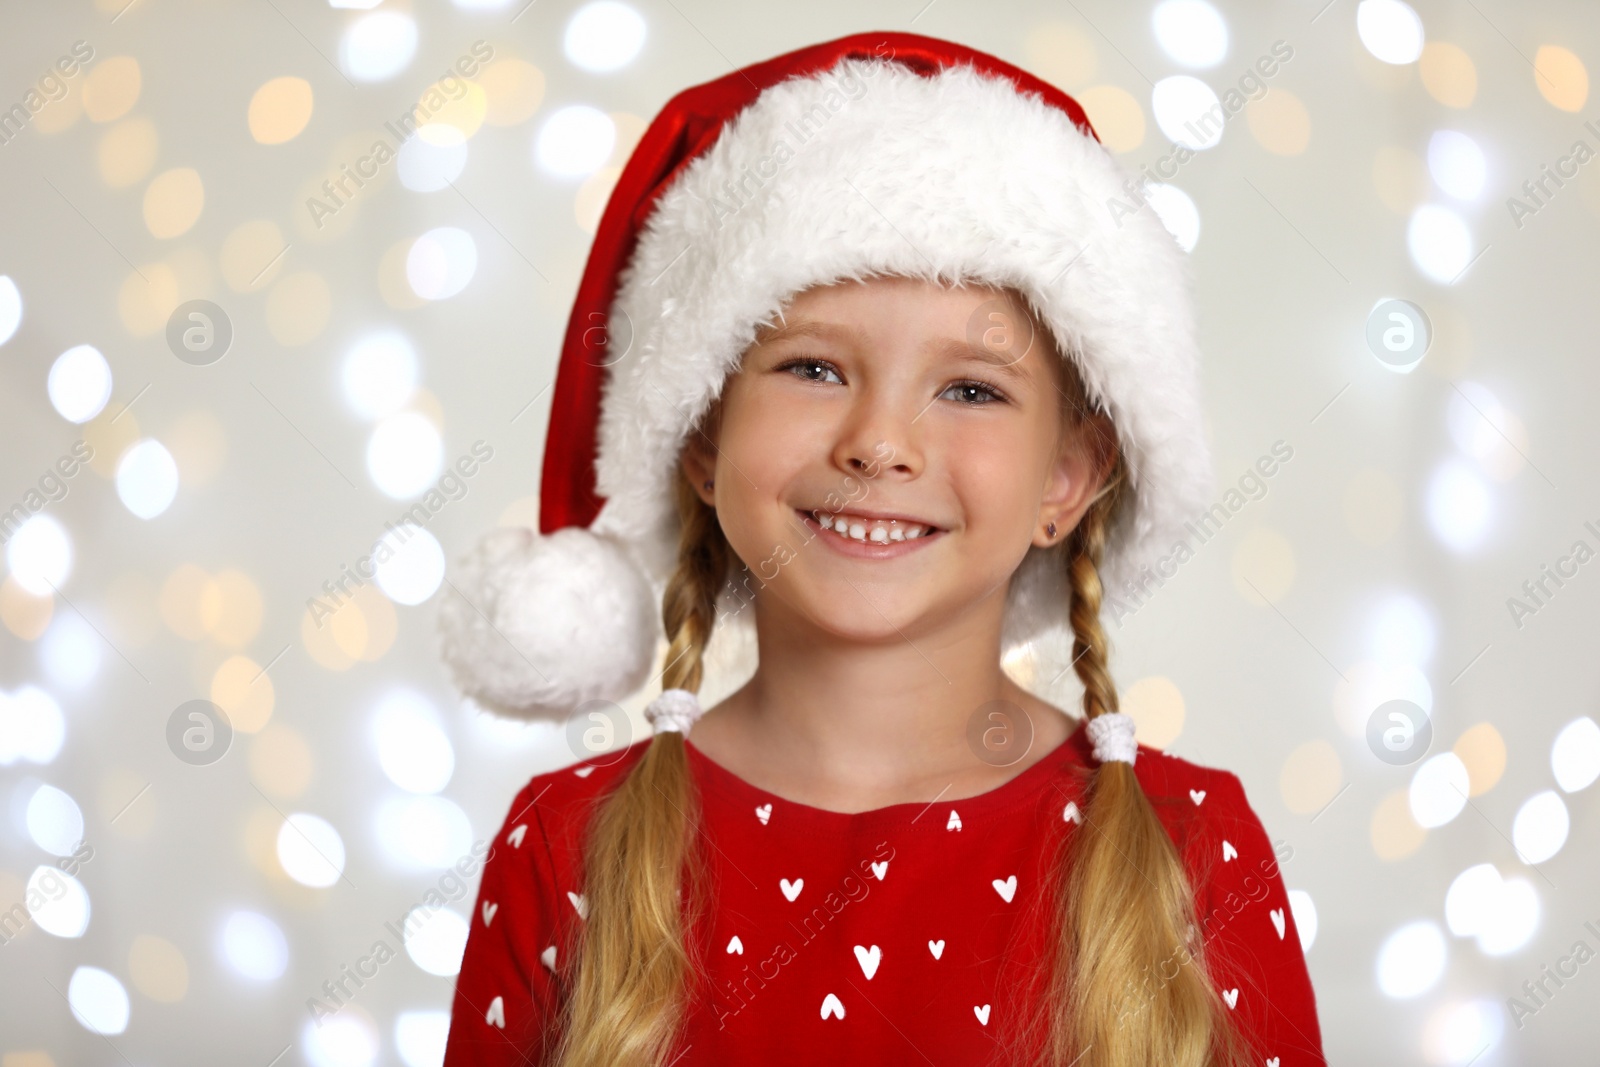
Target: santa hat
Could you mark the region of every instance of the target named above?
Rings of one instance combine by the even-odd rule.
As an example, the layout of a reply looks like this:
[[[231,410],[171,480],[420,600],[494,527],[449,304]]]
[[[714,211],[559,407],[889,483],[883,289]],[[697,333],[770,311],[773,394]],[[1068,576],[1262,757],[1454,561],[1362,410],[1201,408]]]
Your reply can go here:
[[[813,45],[680,92],[653,120],[622,172],[600,222],[569,320],[557,374],[542,471],[540,530],[496,529],[459,564],[441,607],[441,651],[461,691],[491,711],[518,717],[565,718],[584,700],[624,698],[645,684],[661,641],[660,594],[676,562],[678,522],[672,489],[682,446],[763,324],[803,288],[874,274],[906,275],[950,285],[957,280],[1019,290],[1115,426],[1132,485],[1111,528],[1102,579],[1113,593],[1182,538],[1181,522],[1203,508],[1211,477],[1197,390],[1197,350],[1184,253],[1151,209],[1128,212],[1129,174],[1103,149],[1076,100],[996,57],[950,42],[911,34],[873,32]],[[1069,594],[1059,554],[1031,548],[1011,585],[1002,636],[1007,650],[1068,627]]]

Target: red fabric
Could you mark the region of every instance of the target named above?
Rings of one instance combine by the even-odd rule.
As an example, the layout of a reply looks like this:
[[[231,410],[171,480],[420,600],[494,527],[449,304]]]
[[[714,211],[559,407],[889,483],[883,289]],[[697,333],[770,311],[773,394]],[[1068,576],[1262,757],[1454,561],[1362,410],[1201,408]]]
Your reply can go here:
[[[1046,102],[1065,111],[1087,135],[1095,135],[1081,106],[1061,90],[991,55],[949,41],[907,33],[869,32],[808,46],[685,90],[671,99],[650,124],[622,172],[603,213],[574,302],[561,351],[546,441],[541,482],[540,529],[545,535],[571,525],[588,527],[604,501],[596,493],[597,428],[606,367],[622,355],[609,351],[609,314],[622,272],[634,250],[643,225],[660,196],[684,167],[715,142],[724,124],[755,100],[762,89],[791,78],[819,73],[846,58],[889,58],[927,75],[953,64],[969,63],[981,72],[1010,79],[1021,91],[1039,93]]]
[[[1044,865],[1063,835],[1086,832],[1069,818],[1069,804],[1082,805],[1092,756],[1082,725],[1066,742],[995,790],[973,798],[842,814],[784,801],[731,774],[688,743],[691,773],[701,795],[715,900],[691,950],[700,953],[705,981],[677,1041],[675,1067],[719,1064],[916,1063],[968,1065],[999,1061],[1000,1040],[1033,1010],[1018,999],[1040,958],[1047,896],[1041,889]],[[572,965],[566,947],[580,917],[574,899],[581,890],[581,842],[589,801],[611,788],[644,751],[647,739],[626,750],[533,778],[517,797],[487,861],[456,992],[445,1067],[495,1067],[547,1063],[540,1040],[552,1037]],[[1181,853],[1196,890],[1210,967],[1223,990],[1237,990],[1233,1012],[1253,1050],[1252,1062],[1282,1067],[1325,1065],[1313,991],[1272,845],[1236,776],[1141,747],[1134,769]],[[540,959],[557,945],[554,970]]]

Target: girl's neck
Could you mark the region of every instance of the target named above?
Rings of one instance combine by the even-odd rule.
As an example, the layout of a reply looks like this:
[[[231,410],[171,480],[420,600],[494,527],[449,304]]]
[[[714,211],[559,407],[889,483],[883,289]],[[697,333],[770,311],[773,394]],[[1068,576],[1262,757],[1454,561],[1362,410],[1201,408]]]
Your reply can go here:
[[[757,614],[759,668],[746,685],[709,710],[693,729],[692,743],[715,762],[767,792],[826,810],[856,812],[912,801],[955,800],[988,792],[1014,777],[1065,740],[1074,725],[1061,711],[1020,688],[1000,667],[1000,613],[980,607],[940,629],[873,642],[846,640],[806,625],[779,609]],[[994,729],[1013,729],[1019,742],[1002,760],[993,756]],[[986,729],[990,748],[982,749]]]

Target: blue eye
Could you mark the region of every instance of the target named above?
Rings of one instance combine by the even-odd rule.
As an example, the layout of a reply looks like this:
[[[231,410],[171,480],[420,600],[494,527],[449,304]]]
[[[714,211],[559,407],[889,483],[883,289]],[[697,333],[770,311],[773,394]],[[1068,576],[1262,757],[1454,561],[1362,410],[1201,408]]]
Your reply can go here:
[[[799,368],[821,368],[828,372],[833,372],[837,378],[837,373],[832,366],[825,361],[813,358],[799,358],[782,363],[777,369],[790,372],[805,381],[822,384],[828,384],[821,379],[797,372]],[[839,384],[843,384],[841,379]]]
[[[982,382],[969,380],[955,383],[946,389],[945,393],[958,390],[974,391],[988,399],[973,401],[961,401],[972,406],[985,406],[994,402],[1004,402],[1005,398],[994,388]]]

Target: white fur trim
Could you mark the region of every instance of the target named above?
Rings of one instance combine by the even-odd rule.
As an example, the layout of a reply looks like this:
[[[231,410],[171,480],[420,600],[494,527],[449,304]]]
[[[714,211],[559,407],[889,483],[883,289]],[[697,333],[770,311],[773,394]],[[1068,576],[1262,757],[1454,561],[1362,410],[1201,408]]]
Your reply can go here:
[[[490,531],[457,565],[443,594],[439,617],[440,653],[461,692],[497,714],[518,718],[563,720],[588,699],[623,699],[645,682],[660,638],[659,603],[645,577],[621,545],[579,527],[569,527],[544,537],[527,528],[501,528]]]
[[[678,528],[669,482],[685,435],[714,400],[762,321],[770,321],[790,296],[808,287],[878,273],[1013,286],[1025,293],[1062,351],[1075,358],[1092,398],[1108,410],[1118,430],[1135,492],[1111,533],[1103,577],[1110,593],[1172,547],[1210,495],[1210,468],[1199,408],[1196,342],[1184,254],[1151,209],[1114,218],[1107,203],[1126,199],[1127,172],[1060,110],[963,65],[927,78],[891,61],[849,60],[820,75],[793,79],[768,89],[666,190],[646,224],[612,310],[631,321],[635,345],[608,373],[599,432],[596,488],[607,501],[593,527],[629,542],[658,583],[672,567]],[[1068,624],[1066,584],[1049,550],[1033,549],[1011,587],[1003,637],[1008,648]],[[731,194],[743,179],[744,206]],[[799,139],[808,113],[811,134]]]

